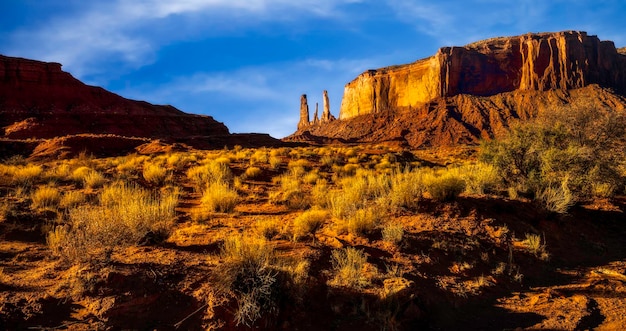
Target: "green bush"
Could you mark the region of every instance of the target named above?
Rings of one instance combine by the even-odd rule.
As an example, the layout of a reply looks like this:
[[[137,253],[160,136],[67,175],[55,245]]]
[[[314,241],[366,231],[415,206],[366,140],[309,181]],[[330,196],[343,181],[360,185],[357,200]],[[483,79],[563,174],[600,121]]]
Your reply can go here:
[[[623,147],[626,130],[626,120],[623,112],[591,106],[579,107],[571,106],[544,112],[532,122],[514,124],[507,135],[501,139],[482,143],[480,158],[485,162],[493,165],[496,169],[504,187],[512,187],[544,201],[551,200],[548,196],[567,195],[561,183],[567,181],[567,189],[577,197],[604,196],[613,194],[616,187],[624,187],[625,177],[620,168],[626,158],[626,152]]]

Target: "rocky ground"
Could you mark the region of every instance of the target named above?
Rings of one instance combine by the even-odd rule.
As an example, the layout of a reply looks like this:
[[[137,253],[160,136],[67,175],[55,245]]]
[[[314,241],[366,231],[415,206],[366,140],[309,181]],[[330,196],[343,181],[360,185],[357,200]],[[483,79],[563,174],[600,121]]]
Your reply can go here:
[[[343,233],[335,228],[332,218],[327,219],[317,233],[296,241],[291,234],[294,219],[305,210],[272,201],[269,196],[280,187],[274,179],[286,170],[295,153],[280,153],[281,165],[275,169],[262,162],[257,165],[263,172],[252,179],[241,176],[250,165],[253,149],[244,158],[231,160],[230,169],[242,179],[238,189],[241,200],[232,213],[214,213],[204,220],[194,220],[191,213],[199,206],[201,197],[185,174],[190,164],[172,168],[172,182],[182,188],[175,225],[169,238],[161,242],[146,241],[114,252],[109,261],[95,264],[67,264],[52,254],[46,243],[46,234],[62,210],[31,211],[28,195],[5,182],[0,188],[5,213],[0,225],[0,329],[15,330],[200,330],[209,329],[232,330],[258,329],[275,330],[500,330],[507,329],[546,330],[618,330],[626,326],[626,269],[625,222],[626,196],[580,202],[566,215],[550,213],[526,198],[511,199],[491,194],[462,194],[453,201],[439,202],[424,195],[414,208],[406,208],[387,215],[385,221],[402,225],[404,233],[399,244],[383,240],[380,227],[364,235]],[[220,251],[226,237],[232,234],[254,231],[260,219],[278,219],[280,231],[269,236],[269,241],[281,258],[309,261],[308,273],[299,293],[282,296],[275,312],[265,315],[250,326],[236,324],[233,317],[237,307],[233,298],[215,291],[215,276],[224,265]],[[332,285],[332,251],[352,246],[366,253],[374,275],[369,284],[357,289]],[[456,158],[440,151],[414,152],[413,164],[432,165],[454,163],[472,151],[455,151]],[[321,165],[317,150],[301,149],[297,153],[333,184],[333,171]],[[402,163],[402,154],[383,148],[357,149],[363,167],[377,156],[394,155]],[[117,174],[109,159],[83,160],[103,173],[111,181]],[[89,197],[96,192],[60,181],[61,190],[81,190]],[[129,178],[150,188],[138,170]],[[535,246],[529,243],[527,235],[535,235],[542,240]],[[56,167],[56,161],[41,162],[45,169]]]

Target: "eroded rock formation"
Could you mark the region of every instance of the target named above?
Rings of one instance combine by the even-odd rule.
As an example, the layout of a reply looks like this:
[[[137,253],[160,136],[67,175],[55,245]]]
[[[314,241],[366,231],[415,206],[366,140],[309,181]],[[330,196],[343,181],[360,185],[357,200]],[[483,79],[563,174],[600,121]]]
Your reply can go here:
[[[308,127],[310,125],[309,118],[309,111],[307,99],[307,94],[302,94],[300,100],[300,118],[298,124],[298,130]]]
[[[443,47],[434,56],[409,64],[367,71],[346,85],[340,111],[340,119],[391,109],[398,110],[410,110],[438,98],[466,94],[478,96],[488,96],[519,90],[532,90],[543,91],[559,89],[565,90],[579,88],[592,84],[612,88],[621,93],[626,92],[626,57],[618,53],[612,41],[601,41],[595,36],[590,36],[583,32],[569,32],[530,34],[514,37],[488,39],[462,47]]]
[[[74,135],[88,135],[80,141],[96,135],[113,135],[101,141],[111,141],[117,137],[135,137],[151,139],[160,139],[166,142],[188,142],[204,148],[210,147],[210,141],[219,141],[221,144],[212,147],[222,148],[231,136],[227,127],[210,116],[187,114],[171,106],[152,105],[146,102],[127,99],[98,87],[86,85],[62,70],[60,63],[49,63],[0,55],[0,139],[46,139]]]
[[[330,104],[329,100],[328,93],[325,89],[323,92],[323,107],[324,107],[322,116],[321,121],[324,122],[329,122],[335,120],[335,118],[330,112]]]
[[[623,96],[626,92],[626,56],[623,48],[618,51],[612,41],[602,41],[583,32],[567,31],[566,32],[529,34],[513,37],[494,38],[460,47],[443,47],[434,56],[405,65],[393,66],[365,72],[346,85],[340,111],[339,120],[309,129],[309,140],[322,139],[338,139],[350,142],[395,140],[402,141],[413,147],[475,142],[482,137],[491,137],[499,130],[507,127],[511,119],[533,117],[537,112],[570,104],[583,104],[587,98],[606,106],[623,109],[625,104]],[[297,132],[285,140],[308,140],[297,136],[303,132]]]

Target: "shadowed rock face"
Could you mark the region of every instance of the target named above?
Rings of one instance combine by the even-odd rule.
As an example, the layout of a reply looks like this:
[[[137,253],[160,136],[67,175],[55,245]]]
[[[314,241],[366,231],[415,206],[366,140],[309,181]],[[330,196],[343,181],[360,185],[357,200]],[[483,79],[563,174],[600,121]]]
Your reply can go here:
[[[506,128],[511,120],[531,118],[539,112],[572,104],[583,106],[591,105],[623,110],[626,103],[623,97],[626,92],[626,53],[624,48],[617,50],[612,41],[602,41],[583,32],[568,31],[555,33],[527,34],[523,36],[495,38],[478,42],[462,47],[443,47],[433,56],[408,64],[366,71],[346,85],[340,111],[339,121],[300,130],[284,140],[304,141],[332,139],[351,142],[401,141],[413,147],[445,145],[461,143],[475,143],[481,138],[487,138]]]
[[[127,99],[98,87],[88,86],[61,70],[61,64],[0,56],[0,125],[3,129],[2,135],[6,138],[16,139],[37,138],[49,138],[74,134],[114,134],[139,137],[173,139],[184,138],[192,136],[210,136],[229,135],[229,131],[222,123],[215,121],[212,117],[187,114],[171,106],[161,106]]]

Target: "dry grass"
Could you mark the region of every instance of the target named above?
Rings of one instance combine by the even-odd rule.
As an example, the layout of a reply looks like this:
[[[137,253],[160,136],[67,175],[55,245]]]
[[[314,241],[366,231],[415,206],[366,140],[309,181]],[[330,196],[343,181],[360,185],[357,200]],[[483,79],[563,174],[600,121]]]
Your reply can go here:
[[[367,262],[367,255],[361,250],[349,247],[347,248],[332,251],[331,261],[333,268],[333,278],[328,281],[330,286],[345,287],[357,289],[368,287],[370,286],[375,274],[375,268]]]
[[[203,208],[210,212],[215,212],[230,213],[234,210],[239,200],[239,196],[238,193],[227,185],[223,183],[218,182],[209,185],[203,194],[201,200],[201,208]]]
[[[565,179],[563,183],[559,186],[549,186],[540,190],[537,195],[536,199],[542,203],[545,208],[549,211],[555,212],[561,214],[565,214],[574,203],[575,202],[575,198],[568,186],[567,179]]]
[[[29,164],[17,166],[11,165],[2,167],[2,172],[5,176],[9,178],[9,183],[16,185],[22,185],[29,186],[42,179],[43,172],[44,172],[42,167],[38,165]]]
[[[234,296],[237,302],[237,309],[235,313],[235,320],[237,325],[243,324],[249,326],[266,314],[272,314],[277,313],[279,290],[278,272],[275,267],[275,255],[273,247],[262,237],[245,236],[232,236],[225,239],[221,250],[220,257],[223,262],[223,266],[220,271],[216,280],[219,289],[223,292]]]
[[[276,156],[272,156],[269,158],[269,162],[270,168],[275,170],[279,169],[282,163],[282,161],[280,157]]]
[[[147,191],[136,186],[124,183],[115,183],[104,188],[100,198],[100,204],[95,206],[81,206],[73,208],[68,211],[68,220],[66,225],[58,226],[48,234],[48,244],[54,254],[69,262],[82,262],[108,260],[115,249],[140,243],[148,234],[153,239],[167,237],[174,223],[175,209],[178,199],[178,192],[169,192],[159,197],[154,195]]]
[[[252,166],[247,168],[244,174],[245,177],[249,179],[254,179],[259,177],[262,173],[262,168]]]
[[[106,182],[106,178],[101,174],[97,171],[91,168],[84,166],[78,168],[73,171],[71,177],[73,180],[87,188],[97,188],[103,186]]]
[[[71,208],[81,204],[82,203],[86,201],[86,196],[83,192],[79,191],[75,191],[71,190],[73,191],[65,191],[59,203],[60,208]]]
[[[431,172],[426,174],[423,179],[423,184],[432,198],[439,201],[449,201],[454,199],[465,190],[465,181],[460,177],[452,172],[445,170],[438,172]]]
[[[269,240],[281,233],[282,229],[282,225],[280,221],[276,218],[263,218],[256,221],[255,226],[256,231],[265,238]]]
[[[169,175],[168,170],[164,167],[160,165],[156,164],[148,164],[144,166],[142,174],[144,179],[148,182],[158,186],[163,185],[166,181]]]
[[[48,186],[41,186],[34,191],[31,197],[32,203],[31,205],[33,209],[55,209],[59,207],[59,203],[61,200],[61,194],[56,187]]]
[[[293,235],[293,239],[296,240],[307,235],[312,235],[315,239],[315,234],[322,226],[329,216],[329,214],[327,211],[318,209],[312,209],[306,211],[298,216],[294,221]]]
[[[199,191],[211,184],[218,183],[229,183],[232,178],[232,173],[228,165],[217,161],[211,161],[204,165],[189,168],[187,172],[187,177],[192,180],[195,186]]]
[[[380,224],[381,214],[379,207],[373,206],[363,209],[357,209],[354,213],[343,219],[340,219],[335,222],[339,232],[347,232],[356,235],[362,235],[370,233]]]
[[[388,223],[383,227],[382,232],[382,237],[384,241],[397,245],[401,242],[404,235],[404,226],[399,223]]]

